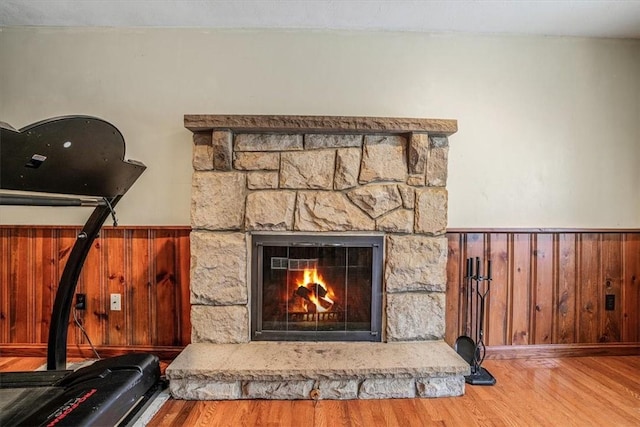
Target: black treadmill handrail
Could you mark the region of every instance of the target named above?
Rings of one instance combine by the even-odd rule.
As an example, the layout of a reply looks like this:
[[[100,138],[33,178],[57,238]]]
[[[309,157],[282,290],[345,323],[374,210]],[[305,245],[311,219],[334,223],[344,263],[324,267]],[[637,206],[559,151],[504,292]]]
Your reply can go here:
[[[66,369],[68,322],[73,302],[73,298],[82,269],[87,256],[104,223],[121,197],[120,195],[110,201],[110,207],[106,205],[96,207],[79,234],[69,256],[60,279],[52,311],[48,340],[47,357],[47,370],[54,370]]]
[[[84,262],[103,224],[110,215],[115,216],[113,208],[147,168],[143,163],[133,160],[124,160],[125,142],[119,130],[104,120],[89,116],[66,116],[44,120],[27,126],[17,131],[6,123],[0,122],[0,189],[18,191],[24,194],[0,195],[0,204],[10,205],[51,206],[96,206],[77,237],[65,266],[58,285],[50,322],[47,355],[47,370],[57,370],[66,369],[68,322],[73,302],[73,298]],[[78,195],[101,198],[84,204],[86,199],[77,199]],[[34,192],[54,194],[47,196],[29,194]],[[61,195],[77,197],[65,199]]]
[[[13,206],[46,206],[50,207],[67,206],[85,207],[89,206],[93,207],[101,205],[106,205],[106,202],[102,199],[78,198],[70,197],[48,196],[21,194],[0,194],[0,205]]]

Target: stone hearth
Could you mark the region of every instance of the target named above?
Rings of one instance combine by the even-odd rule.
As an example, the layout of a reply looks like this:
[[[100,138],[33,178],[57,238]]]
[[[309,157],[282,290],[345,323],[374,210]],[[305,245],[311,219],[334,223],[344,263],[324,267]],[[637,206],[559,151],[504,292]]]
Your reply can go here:
[[[171,365],[167,372],[171,379],[171,393],[179,398],[203,400],[253,399],[362,399],[459,396],[464,393],[464,375],[468,374],[469,366],[462,360],[451,356],[452,350],[443,341],[391,343],[385,344],[364,342],[354,343],[325,342],[321,343],[301,342],[263,342],[243,344],[191,344]]]
[[[192,344],[166,369],[174,397],[188,399],[290,398],[369,398],[462,395],[468,367],[442,340],[444,335],[447,242],[444,236],[447,222],[447,170],[448,136],[456,131],[456,121],[448,120],[347,117],[273,116],[203,116],[185,116],[185,126],[194,132],[191,255],[191,302]],[[356,343],[250,342],[250,284],[251,236],[255,233],[328,233],[375,234],[384,236],[383,295],[383,334],[381,343]],[[294,364],[301,357],[314,363]]]

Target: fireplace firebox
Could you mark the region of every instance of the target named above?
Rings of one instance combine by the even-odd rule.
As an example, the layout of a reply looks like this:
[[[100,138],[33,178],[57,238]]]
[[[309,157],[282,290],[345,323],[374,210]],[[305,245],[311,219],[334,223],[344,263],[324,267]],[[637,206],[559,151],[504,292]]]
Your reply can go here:
[[[285,235],[253,234],[252,239],[252,289],[251,340],[294,341],[381,341],[382,293],[381,284],[383,236],[371,235],[342,235],[338,236],[289,234]]]

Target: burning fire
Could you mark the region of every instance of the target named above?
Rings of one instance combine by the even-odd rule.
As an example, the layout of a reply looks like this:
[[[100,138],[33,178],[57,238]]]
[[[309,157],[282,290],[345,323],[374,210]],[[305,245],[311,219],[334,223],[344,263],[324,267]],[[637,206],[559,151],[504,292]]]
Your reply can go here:
[[[302,280],[297,280],[298,287],[295,293],[313,305],[308,307],[308,304],[304,304],[304,307],[307,312],[311,311],[320,313],[329,311],[335,303],[332,298],[336,298],[333,292],[324,281],[322,277],[318,274],[317,269],[305,269],[304,271]]]

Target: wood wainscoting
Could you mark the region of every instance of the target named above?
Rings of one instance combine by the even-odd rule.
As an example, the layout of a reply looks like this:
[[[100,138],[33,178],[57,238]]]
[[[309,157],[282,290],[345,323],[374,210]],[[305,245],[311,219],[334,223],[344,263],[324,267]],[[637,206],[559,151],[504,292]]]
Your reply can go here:
[[[179,352],[190,340],[189,266],[190,262],[189,227],[135,227],[119,226],[103,228],[88,256],[81,274],[76,293],[86,293],[87,310],[77,311],[77,317],[99,352],[107,355],[134,349],[160,352],[166,355]],[[62,270],[81,227],[65,226],[0,226],[0,344],[3,354],[17,353],[21,350],[33,355],[46,350],[51,311]],[[91,355],[87,340],[71,318],[69,322],[68,347],[69,355]],[[110,294],[121,294],[122,311],[110,311]]]
[[[449,244],[446,341],[453,345],[457,336],[463,335],[466,304],[464,281],[465,260],[471,257],[492,260],[492,278],[491,287],[485,303],[486,309],[484,343],[489,347],[489,355],[495,357],[510,355],[551,355],[555,351],[559,354],[640,354],[640,230],[533,230],[501,231],[451,230],[447,233]],[[471,330],[475,330],[475,320],[467,320]],[[613,302],[612,307],[605,308],[606,297]]]
[[[590,354],[640,354],[640,230],[451,230],[447,233],[449,244],[446,341],[452,345],[463,330],[465,303],[463,287],[464,261],[467,257],[491,258],[493,266],[493,281],[486,302],[485,343],[489,346],[488,358]],[[104,228],[89,254],[76,291],[87,295],[87,310],[78,312],[78,317],[97,349],[107,355],[133,350],[154,351],[170,357],[190,342],[189,266],[190,262],[189,227],[120,226]],[[40,355],[46,352],[50,313],[60,275],[80,227],[64,226],[0,226],[0,351],[5,355]],[[68,342],[70,356],[87,356],[91,354],[88,342],[70,318]],[[109,300],[112,293],[122,294],[122,311],[110,311]],[[615,295],[614,310],[605,310],[605,295]]]

